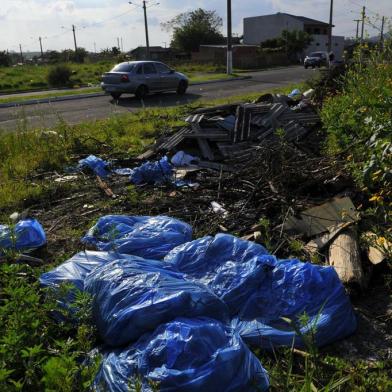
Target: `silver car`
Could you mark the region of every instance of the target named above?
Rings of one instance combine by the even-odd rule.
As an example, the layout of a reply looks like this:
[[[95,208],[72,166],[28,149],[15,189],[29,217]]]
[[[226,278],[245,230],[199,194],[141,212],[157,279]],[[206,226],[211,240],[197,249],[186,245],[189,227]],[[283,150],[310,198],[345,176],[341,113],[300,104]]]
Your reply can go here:
[[[175,91],[179,94],[184,94],[188,87],[188,79],[184,74],[177,72],[161,62],[151,61],[132,61],[121,63],[117,65],[109,72],[102,75],[102,81],[101,86],[104,91],[109,94],[116,100],[124,93],[129,93],[134,94],[140,99],[145,97],[148,93],[168,91]]]

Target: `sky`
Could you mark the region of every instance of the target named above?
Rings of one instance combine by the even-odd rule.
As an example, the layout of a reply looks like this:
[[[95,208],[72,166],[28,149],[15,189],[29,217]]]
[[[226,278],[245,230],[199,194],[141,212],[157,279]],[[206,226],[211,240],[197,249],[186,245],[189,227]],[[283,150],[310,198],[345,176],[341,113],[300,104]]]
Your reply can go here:
[[[127,51],[145,43],[144,21],[141,0],[134,0],[135,5],[128,4],[128,0],[0,0],[0,50],[18,51],[21,43],[23,51],[39,51],[39,37],[42,37],[43,50],[60,50],[73,47],[72,24],[76,27],[77,46],[92,51],[96,45],[97,51],[105,48],[117,46],[117,37],[122,37],[123,49]],[[232,0],[233,32],[242,35],[243,29],[243,18],[246,17],[284,12],[308,17],[328,22],[329,16],[329,0]],[[179,14],[199,7],[210,10],[215,10],[223,19],[224,24],[222,30],[225,34],[226,12],[226,0],[149,0],[148,16],[150,45],[170,46],[170,33],[163,30],[160,24]],[[392,0],[337,0],[334,6],[334,35],[354,36],[356,25],[353,19],[359,19],[362,6],[366,5],[373,24],[380,26],[380,14],[392,19]],[[366,29],[370,37],[380,33],[375,28],[367,24]]]

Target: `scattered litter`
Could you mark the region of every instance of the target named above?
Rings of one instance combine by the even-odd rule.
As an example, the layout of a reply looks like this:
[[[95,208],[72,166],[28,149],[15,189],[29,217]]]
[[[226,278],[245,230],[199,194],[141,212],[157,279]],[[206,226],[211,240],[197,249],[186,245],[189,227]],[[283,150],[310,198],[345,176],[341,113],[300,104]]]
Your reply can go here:
[[[105,181],[103,181],[99,175],[96,176],[98,184],[98,185],[104,192],[108,197],[112,198],[116,198],[116,196],[113,192],[111,188],[109,187]]]
[[[293,99],[297,98],[301,96],[301,91],[298,89],[293,89],[288,95],[289,98]]]
[[[108,170],[109,163],[93,155],[91,155],[79,161],[78,168],[81,169],[87,167],[92,170],[95,174],[103,178],[109,175],[110,174]]]
[[[99,250],[109,251],[114,250],[120,253],[136,255],[142,257],[152,259],[161,259],[173,248],[186,242],[191,240],[192,236],[192,229],[188,224],[176,219],[164,216],[149,217],[145,216],[108,215],[100,218],[97,222],[82,239],[83,243],[94,246]]]
[[[62,183],[74,181],[78,179],[78,176],[76,175],[64,175],[66,176],[61,176],[55,179],[54,181],[58,183]]]
[[[163,323],[168,322],[177,317],[190,317],[207,316],[223,321],[227,319],[227,307],[223,302],[203,285],[185,280],[182,274],[177,272],[169,266],[157,261],[143,259],[133,255],[131,259],[113,261],[95,269],[86,277],[85,290],[93,296],[93,316],[99,332],[105,343],[111,346],[120,346],[136,340],[145,333],[154,329]]]
[[[198,163],[200,159],[184,152],[185,151],[178,151],[171,159],[171,163],[176,167],[180,167],[185,166],[194,165]]]
[[[132,175],[133,169],[129,168],[116,168],[118,169],[114,169],[113,172],[118,175],[124,176],[128,176]]]
[[[280,346],[302,348],[306,347],[302,336],[314,334],[314,344],[319,347],[346,337],[355,331],[357,323],[350,301],[340,280],[333,268],[315,265],[310,263],[303,263],[298,260],[280,260],[272,271],[268,271],[268,276],[251,296],[240,312],[238,316],[233,319],[232,325],[247,343],[270,350]],[[298,329],[301,333],[297,334]]]
[[[116,350],[105,355],[94,382],[94,389],[98,392],[110,391],[127,392],[132,382],[141,377],[143,391],[151,391],[149,381],[156,382],[160,391],[214,392],[218,391],[233,392],[246,392],[267,391],[269,387],[268,375],[255,355],[249,350],[240,337],[229,328],[218,321],[206,318],[197,318],[193,319],[179,318],[171,322],[161,325],[153,332],[142,337],[134,344],[124,349]]]
[[[211,202],[211,206],[212,208],[214,213],[221,215],[225,218],[227,217],[229,213],[228,212],[222,205],[217,202],[213,201]]]
[[[227,234],[219,234],[214,237],[207,236],[174,248],[163,260],[185,275],[187,279],[205,284],[228,305],[231,314],[237,313],[251,295],[256,291],[258,286],[262,283],[267,271],[274,267],[275,258],[260,258],[269,254],[264,247],[255,243],[243,240]]]
[[[134,168],[130,177],[130,179],[133,183],[137,185],[146,184],[159,184],[167,182],[171,182],[172,178],[172,167],[169,162],[166,156],[160,160],[155,162],[147,162],[138,167]]]
[[[15,213],[12,213],[9,217],[12,222],[15,222],[19,220],[20,218],[20,214],[17,212],[13,212]]]
[[[11,227],[7,225],[0,225],[0,254],[4,252],[4,250],[15,250],[20,251],[34,249],[44,246],[46,243],[46,237],[44,229],[36,219],[22,219],[15,226]]]
[[[191,188],[196,190],[197,189],[201,186],[200,185],[198,182],[194,182],[186,180],[176,180],[173,182],[175,186],[180,188],[187,187]]]
[[[364,235],[365,240],[369,243],[368,250],[368,257],[370,262],[374,265],[380,264],[387,259],[387,252],[392,249],[392,245],[389,241],[382,237],[378,237],[375,233],[371,232],[366,232]]]

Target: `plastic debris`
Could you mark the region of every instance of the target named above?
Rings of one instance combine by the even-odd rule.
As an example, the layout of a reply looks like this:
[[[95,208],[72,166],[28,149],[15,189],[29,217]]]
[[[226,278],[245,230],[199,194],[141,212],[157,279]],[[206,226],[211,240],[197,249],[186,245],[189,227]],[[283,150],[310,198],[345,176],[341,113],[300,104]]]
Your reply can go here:
[[[133,169],[129,168],[116,168],[118,169],[114,169],[113,172],[118,175],[125,176],[129,176],[133,173]]]
[[[105,177],[110,174],[107,168],[109,165],[109,163],[93,155],[91,155],[79,161],[78,168],[81,169],[87,167],[92,170],[95,174],[101,177]]]
[[[151,382],[157,382],[160,391],[213,392],[221,391],[230,392],[252,392],[269,390],[269,383],[267,373],[255,355],[250,351],[237,334],[233,333],[231,329],[216,320],[201,318],[191,319],[179,318],[174,321],[159,326],[153,333],[145,335],[133,345],[123,350],[119,350],[109,353],[105,356],[95,379],[94,389],[99,392],[126,392],[135,380],[141,377],[143,392],[151,391]]]
[[[234,319],[232,325],[247,343],[267,349],[279,346],[289,346],[293,345],[298,348],[304,348],[305,344],[302,336],[308,334],[314,335],[314,344],[322,346],[343,338],[353,333],[357,327],[356,319],[351,304],[343,286],[333,268],[320,266],[294,260],[280,260],[273,270],[268,271],[268,276],[253,293],[241,310],[238,317]],[[300,336],[296,332],[300,330]]]
[[[129,179],[136,185],[147,184],[161,184],[167,182],[171,182],[172,178],[172,167],[168,160],[166,156],[158,161],[152,162],[148,161],[140,166],[133,169]]]
[[[191,165],[196,164],[198,163],[200,159],[184,152],[185,151],[178,151],[171,159],[171,163],[176,167],[187,166]]]
[[[173,248],[186,242],[191,240],[192,236],[192,229],[188,224],[176,219],[164,216],[149,217],[147,216],[135,216],[109,215],[100,218],[97,222],[82,239],[83,243],[95,246],[98,250],[111,251],[115,250],[120,253],[136,255],[142,257],[152,259],[161,259]]]
[[[276,262],[274,257],[270,256],[264,257],[269,254],[264,247],[253,242],[243,240],[227,234],[219,234],[214,237],[207,236],[177,247],[165,257],[164,261],[185,274],[187,279],[205,284],[228,305],[231,314],[237,313],[258,288],[265,278],[268,270],[272,270]]]
[[[7,249],[21,251],[39,248],[40,247],[46,244],[46,237],[44,229],[36,219],[22,219],[13,227],[6,225],[0,225],[0,254],[3,253],[1,249]]]
[[[189,180],[175,180],[174,183],[175,186],[179,188],[186,187],[194,189],[197,189],[201,186],[200,185],[198,182],[194,182]]]
[[[223,216],[224,218],[228,216],[228,211],[220,204],[214,201],[211,202],[211,206],[212,208],[214,213],[218,214]]]
[[[294,99],[301,97],[301,91],[298,89],[293,89],[288,95],[289,98]]]
[[[157,261],[146,260],[132,255],[131,259],[113,261],[95,269],[86,277],[85,290],[93,296],[93,316],[99,332],[105,343],[111,346],[121,346],[136,340],[143,334],[156,328],[161,324],[172,320],[177,317],[189,317],[206,316],[221,320],[226,320],[228,314],[226,305],[215,295],[203,285],[185,280],[182,274],[175,272],[172,268]]]

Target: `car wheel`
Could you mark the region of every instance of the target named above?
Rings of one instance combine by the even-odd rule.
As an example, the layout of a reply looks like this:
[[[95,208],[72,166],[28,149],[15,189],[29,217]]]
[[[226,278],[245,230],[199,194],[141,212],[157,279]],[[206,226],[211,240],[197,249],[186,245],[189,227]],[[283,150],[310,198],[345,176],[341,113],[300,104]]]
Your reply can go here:
[[[188,83],[186,81],[182,80],[179,83],[178,87],[177,88],[177,94],[181,95],[185,94],[186,91],[188,87]]]
[[[143,99],[148,94],[148,90],[147,86],[143,85],[142,85],[138,87],[135,93],[136,98],[139,99]]]
[[[112,98],[116,100],[117,100],[121,97],[122,93],[111,93]]]

